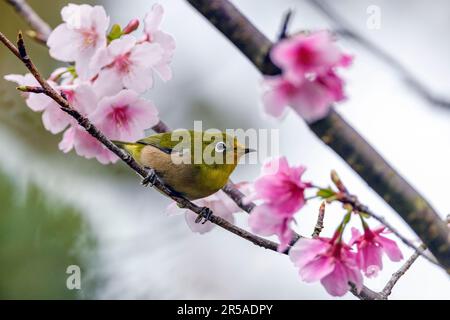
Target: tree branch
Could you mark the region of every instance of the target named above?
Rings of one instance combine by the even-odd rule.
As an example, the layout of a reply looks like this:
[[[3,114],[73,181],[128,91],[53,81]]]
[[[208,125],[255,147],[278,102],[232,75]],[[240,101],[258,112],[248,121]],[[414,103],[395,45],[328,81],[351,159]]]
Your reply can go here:
[[[289,10],[286,11],[283,17],[281,26],[280,31],[278,36],[278,40],[281,40],[287,37],[288,37],[288,31],[289,25],[292,19],[293,13],[293,11],[289,9]]]
[[[51,28],[28,4],[25,0],[4,0],[13,7],[18,14],[24,19],[33,30],[33,31],[28,33],[32,38],[45,45],[47,40],[51,32]]]
[[[359,33],[343,18],[330,6],[323,1],[317,0],[308,0],[312,5],[323,13],[329,18],[336,28],[335,32],[358,43],[375,56],[394,69],[411,88],[425,100],[430,103],[441,107],[450,108],[450,101],[437,96],[430,92],[431,91],[398,60],[383,49]]]
[[[380,295],[384,298],[382,299],[387,299],[391,293],[393,288],[400,279],[409,269],[421,254],[420,253],[425,251],[426,247],[423,245],[418,249],[421,251],[416,251],[402,266],[398,271],[394,273],[384,288],[380,293]]]
[[[442,266],[450,273],[450,232],[431,205],[403,178],[341,117],[332,109],[327,117],[309,125],[312,131],[354,169],[368,184],[377,193],[394,209],[422,240],[434,255]],[[265,75],[275,75],[281,72],[271,61],[268,54],[273,44],[242,14],[228,0],[186,0],[212,24],[220,31]]]

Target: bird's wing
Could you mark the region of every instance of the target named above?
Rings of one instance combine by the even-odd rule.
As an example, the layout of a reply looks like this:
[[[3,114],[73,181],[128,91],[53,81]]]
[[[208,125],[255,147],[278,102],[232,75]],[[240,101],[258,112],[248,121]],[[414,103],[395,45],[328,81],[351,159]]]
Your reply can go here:
[[[177,139],[177,136],[172,136],[171,132],[155,134],[137,141],[137,143],[146,145],[150,145],[157,148],[166,153],[169,154],[175,149],[180,149],[179,152],[186,146],[180,143],[181,139]],[[189,143],[189,148],[191,142],[187,142]],[[188,131],[188,136],[190,133]]]
[[[165,133],[160,133],[162,134],[155,134],[137,141],[136,143],[145,145],[149,145],[155,147],[168,154],[172,153],[172,146],[168,145],[165,141],[164,137]]]

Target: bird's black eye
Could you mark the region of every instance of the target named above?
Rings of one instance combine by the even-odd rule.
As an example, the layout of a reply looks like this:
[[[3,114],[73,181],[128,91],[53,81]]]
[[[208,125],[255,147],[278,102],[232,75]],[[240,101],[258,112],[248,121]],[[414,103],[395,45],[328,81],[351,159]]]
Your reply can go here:
[[[226,146],[224,142],[218,142],[215,147],[215,151],[218,152],[222,153],[223,152],[226,150]]]

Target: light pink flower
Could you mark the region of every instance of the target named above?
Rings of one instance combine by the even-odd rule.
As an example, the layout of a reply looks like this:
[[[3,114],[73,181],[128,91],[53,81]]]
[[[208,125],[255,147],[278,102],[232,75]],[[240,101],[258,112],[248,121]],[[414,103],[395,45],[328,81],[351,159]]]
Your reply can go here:
[[[254,191],[246,200],[248,201],[261,200],[281,216],[289,217],[303,207],[305,203],[304,190],[312,185],[308,182],[302,181],[302,176],[305,170],[304,166],[290,166],[285,157],[280,157],[267,162],[263,165],[261,175],[253,184]]]
[[[263,103],[265,112],[270,115],[277,118],[282,117],[285,112],[287,106],[289,106],[305,120],[309,123],[316,121],[326,116],[334,102],[342,101],[345,97],[343,90],[343,81],[331,70],[326,73],[318,77],[307,79],[299,85],[295,85],[289,81],[283,76],[268,77],[264,80],[263,85],[265,89],[263,96]]]
[[[103,7],[99,6],[81,5],[69,4],[62,9],[61,14],[64,23],[56,27],[50,35],[47,44],[50,49],[50,55],[54,58],[59,60],[68,62],[73,61],[76,63],[76,69],[80,78],[88,79],[96,74],[89,68],[89,64],[96,51],[107,46],[106,34],[109,24],[109,19]]]
[[[381,235],[385,232],[385,227],[382,226],[372,230],[366,227],[362,236],[357,228],[352,228],[352,238],[350,242],[350,245],[356,244],[357,248],[357,253],[356,257],[358,265],[368,278],[376,276],[383,266],[382,261],[382,255],[384,251],[390,260],[396,262],[402,260],[403,256],[396,242]]]
[[[71,107],[85,115],[95,108],[97,103],[97,97],[89,84],[82,84],[80,85],[76,85],[62,86],[55,88],[65,95]],[[46,129],[52,133],[56,134],[64,130],[69,125],[75,123],[75,120],[69,115],[60,109],[60,105],[49,98],[50,102],[45,109],[42,115],[43,124]]]
[[[124,88],[131,89],[140,94],[153,86],[153,80],[152,67],[158,64],[162,57],[162,49],[160,45],[147,42],[138,44],[136,39],[130,35],[124,35],[119,39],[112,41],[108,47],[98,52],[91,62],[91,68],[100,70],[98,77],[93,84],[96,91],[101,96],[114,94]]]
[[[249,225],[252,232],[262,236],[270,236],[275,235],[279,238],[280,243],[277,249],[280,253],[287,249],[293,237],[293,232],[290,225],[292,221],[294,221],[292,216],[285,216],[281,214],[269,205],[262,204],[254,208],[251,213],[249,219]]]
[[[90,116],[91,121],[110,139],[129,141],[134,141],[140,139],[144,136],[144,130],[156,125],[159,121],[157,108],[151,102],[140,98],[136,92],[131,90],[123,90],[114,96],[104,98],[100,100],[96,109]]]
[[[159,28],[163,18],[164,10],[162,6],[158,4],[154,4],[151,11],[148,13],[144,19],[144,32],[146,36],[145,40],[151,43],[156,43],[160,45],[163,50],[163,55],[161,61],[153,67],[154,71],[158,74],[163,81],[169,81],[172,77],[172,71],[170,67],[174,52],[176,47],[174,38],[170,35],[160,30]]]
[[[334,296],[341,296],[348,292],[349,288],[349,282],[353,283],[359,292],[361,290],[363,283],[362,275],[356,263],[355,255],[349,246],[339,241],[336,241],[336,236],[332,239],[324,238],[309,239],[303,238],[297,241],[289,252],[290,259],[299,270],[300,277],[307,282],[314,282],[320,280],[328,293]]]
[[[73,123],[73,118],[60,109],[60,107],[55,101],[44,94],[28,93],[26,95],[26,105],[32,110],[38,112],[43,111],[42,116],[43,126],[54,135],[64,130],[69,124]],[[52,81],[47,81],[54,89],[64,93],[72,107],[81,112],[87,114],[88,110],[96,107],[97,100],[95,94],[92,90],[91,86],[86,84],[65,86],[59,86]],[[31,74],[27,74],[23,76],[19,75],[6,75],[4,79],[15,82],[20,85],[40,86]]]
[[[34,111],[37,112],[45,110],[49,104],[50,104],[54,101],[43,94],[30,93],[24,92],[26,93],[22,93],[23,97],[26,99],[26,103],[29,108]],[[19,86],[40,86],[40,85],[31,73],[28,73],[24,75],[16,74],[11,74],[4,76],[4,79],[15,83]]]
[[[88,159],[96,158],[100,163],[104,164],[115,163],[119,158],[96,139],[94,138],[80,126],[72,126],[64,132],[63,138],[59,144],[59,149],[65,153],[67,153],[74,148],[76,152],[79,156],[82,156]]]
[[[236,204],[233,200],[231,200],[223,191],[219,191],[212,195],[202,199],[195,200],[194,203],[200,206],[204,206],[209,208],[213,211],[214,215],[221,217],[231,223],[234,223],[234,218],[233,214],[242,211]],[[166,212],[170,215],[184,213],[186,222],[190,229],[194,232],[201,234],[207,233],[213,229],[215,225],[208,221],[205,223],[195,223],[196,218],[197,220],[198,215],[189,210],[185,209],[181,209],[175,204],[177,203],[173,203],[167,208]]]
[[[334,67],[341,66],[347,67],[350,64],[352,59],[349,55],[343,54],[335,44],[329,32],[325,31],[320,31],[308,35],[302,34],[285,39],[276,44],[271,51],[271,58],[273,62],[283,70],[283,73],[287,80],[296,85],[303,83],[305,79],[305,75],[310,75],[319,76],[327,72]]]

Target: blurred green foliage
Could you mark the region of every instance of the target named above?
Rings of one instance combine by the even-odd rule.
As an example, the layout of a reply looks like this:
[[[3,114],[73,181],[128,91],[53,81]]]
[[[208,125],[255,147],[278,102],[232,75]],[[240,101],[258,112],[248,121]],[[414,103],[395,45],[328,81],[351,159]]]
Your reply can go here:
[[[0,299],[69,299],[91,297],[95,279],[88,282],[86,273],[89,253],[95,251],[95,243],[79,212],[73,208],[58,201],[37,186],[30,185],[25,188],[18,187],[23,183],[11,179],[0,171]],[[18,60],[4,48],[0,47],[0,125],[11,131],[25,145],[49,156],[62,156],[56,147],[60,137],[50,134],[43,128],[39,113],[32,112],[27,108],[23,99],[14,89],[15,85],[3,80],[3,75],[13,73],[23,74],[27,71]],[[18,30],[29,30],[28,26],[5,1],[0,1],[0,30],[13,41],[16,37]],[[29,0],[29,4],[53,27],[61,22],[60,9],[69,1],[59,0],[53,1]],[[47,48],[26,38],[28,50],[42,74],[47,75],[60,64],[49,57]],[[66,285],[66,270],[69,265],[79,265],[82,272],[82,290],[67,290]],[[93,3],[94,1],[76,1],[69,2],[78,3]],[[72,155],[65,160],[76,158]]]
[[[70,299],[85,296],[76,290],[67,290],[66,285],[67,274],[66,270],[69,265],[77,265],[81,267],[83,280],[84,261],[81,254],[85,255],[94,244],[89,235],[89,231],[78,212],[73,208],[48,200],[46,195],[35,186],[29,186],[27,192],[19,191],[5,175],[0,174],[0,299],[47,299],[51,298]]]

